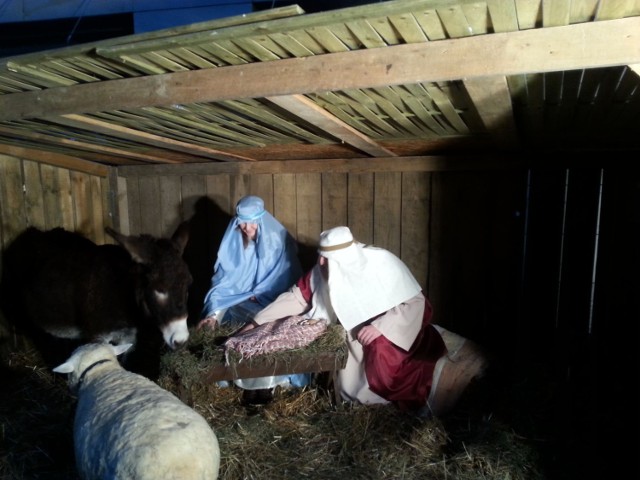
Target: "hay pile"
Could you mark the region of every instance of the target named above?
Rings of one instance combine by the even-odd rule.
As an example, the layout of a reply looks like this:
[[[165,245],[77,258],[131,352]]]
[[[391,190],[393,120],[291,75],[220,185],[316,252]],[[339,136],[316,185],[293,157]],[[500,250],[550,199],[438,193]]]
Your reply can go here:
[[[247,407],[241,405],[242,391],[234,387],[226,388],[197,381],[220,353],[215,345],[204,340],[199,346],[194,336],[194,349],[181,352],[179,363],[175,353],[166,354],[163,358],[159,384],[183,398],[211,424],[219,439],[221,451],[220,480],[353,479],[387,479],[534,480],[543,478],[537,454],[531,441],[515,433],[509,426],[483,415],[468,414],[463,410],[444,420],[425,420],[386,406],[367,407],[345,404],[336,405],[332,392],[322,374],[306,389],[276,389],[273,402],[265,406]],[[36,352],[10,353],[4,363],[3,379],[5,384],[0,395],[0,480],[76,480],[72,443],[74,399],[69,393],[64,379],[43,368]]]
[[[392,406],[365,406],[343,403],[336,405],[327,377],[318,375],[311,386],[303,389],[276,389],[273,402],[265,406],[241,406],[242,391],[234,387],[220,387],[217,383],[205,384],[201,380],[206,371],[223,357],[220,345],[229,332],[218,331],[214,334],[209,330],[192,335],[189,349],[165,355],[162,359],[160,385],[178,395],[206,418],[217,434],[221,449],[221,480],[259,479],[386,479],[533,480],[544,477],[538,471],[536,453],[523,438],[519,437],[506,426],[479,418],[471,424],[471,418],[464,415],[455,422],[452,418],[448,425],[437,419],[423,419],[411,414],[402,413]],[[344,348],[343,329],[332,329],[306,348],[310,353]],[[279,361],[289,362],[291,356],[302,352],[280,352],[272,355]],[[239,362],[240,358],[231,356],[229,362]]]

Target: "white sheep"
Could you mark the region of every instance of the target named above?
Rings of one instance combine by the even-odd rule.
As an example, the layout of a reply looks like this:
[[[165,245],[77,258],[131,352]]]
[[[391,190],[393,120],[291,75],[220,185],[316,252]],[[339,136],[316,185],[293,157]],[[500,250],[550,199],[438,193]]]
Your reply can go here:
[[[132,345],[116,345],[91,343],[77,348],[66,362],[53,369],[54,373],[67,373],[69,385],[78,398],[74,424],[74,443],[77,469],[82,479],[152,480],[212,480],[218,478],[220,459],[219,445],[216,435],[204,418],[173,395],[145,377],[123,369],[116,358]]]

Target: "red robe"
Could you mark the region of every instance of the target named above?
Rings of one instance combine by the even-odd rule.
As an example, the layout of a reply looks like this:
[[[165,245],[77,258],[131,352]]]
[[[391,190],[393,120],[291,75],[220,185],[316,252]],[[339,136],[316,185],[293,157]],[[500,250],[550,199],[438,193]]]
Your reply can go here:
[[[386,400],[394,403],[402,410],[415,410],[425,405],[427,399],[431,389],[435,364],[446,352],[446,348],[441,336],[431,323],[433,310],[429,301],[425,297],[425,307],[421,328],[414,342],[408,351],[397,346],[382,335],[367,346],[363,347],[364,354],[365,372],[370,390]],[[298,281],[297,285],[306,301],[310,304],[313,293],[311,289],[311,274],[309,273]]]

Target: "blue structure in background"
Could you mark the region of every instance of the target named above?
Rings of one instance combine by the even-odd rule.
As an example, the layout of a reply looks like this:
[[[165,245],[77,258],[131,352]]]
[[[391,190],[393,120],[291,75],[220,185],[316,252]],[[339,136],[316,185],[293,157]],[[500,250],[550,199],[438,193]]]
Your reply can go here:
[[[311,13],[377,2],[374,0],[170,0],[0,0],[0,58],[91,42],[207,21],[297,4],[307,13]]]

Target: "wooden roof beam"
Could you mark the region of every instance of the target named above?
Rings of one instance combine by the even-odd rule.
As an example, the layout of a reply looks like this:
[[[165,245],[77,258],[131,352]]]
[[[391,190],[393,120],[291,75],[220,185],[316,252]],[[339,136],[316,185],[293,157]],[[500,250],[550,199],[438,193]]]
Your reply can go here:
[[[174,159],[146,153],[138,153],[134,151],[103,145],[93,144],[81,141],[68,139],[60,137],[0,126],[0,135],[5,135],[13,138],[61,147],[82,151],[104,153],[114,156],[127,158],[149,163],[183,163],[185,159]]]
[[[177,151],[196,156],[208,158],[220,161],[254,161],[254,159],[217,150],[195,144],[192,144],[133,129],[87,116],[75,114],[67,114],[57,117],[46,117],[45,119],[50,122],[89,131],[96,132],[118,138],[137,142],[165,149]]]
[[[0,95],[0,121],[79,113],[248,98],[259,98],[358,88],[371,88],[395,85],[457,80],[496,75],[502,76],[628,65],[640,63],[640,16],[621,19],[483,35],[329,54],[217,68],[105,81],[29,92]]]
[[[285,96],[277,96],[267,97],[268,100],[286,110],[290,113],[320,128],[330,135],[337,138],[350,145],[374,157],[383,157],[396,156],[393,152],[379,145],[367,136],[361,133],[349,125],[325,110],[303,95],[289,95]]]
[[[110,167],[69,155],[32,148],[13,145],[6,145],[2,143],[2,139],[0,139],[0,154],[4,154],[19,158],[27,158],[42,163],[85,173],[104,177],[108,176]]]
[[[487,130],[494,138],[497,145],[504,148],[514,148],[518,146],[517,131],[513,111],[510,93],[506,77],[502,76],[492,76],[479,78],[465,79],[463,83]]]

